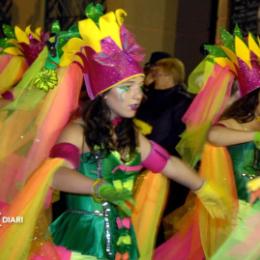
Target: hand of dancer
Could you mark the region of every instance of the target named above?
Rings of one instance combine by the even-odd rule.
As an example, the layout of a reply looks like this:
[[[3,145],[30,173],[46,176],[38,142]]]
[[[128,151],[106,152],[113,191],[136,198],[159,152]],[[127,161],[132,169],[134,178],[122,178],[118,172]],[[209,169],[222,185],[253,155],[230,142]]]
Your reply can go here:
[[[104,181],[100,179],[93,184],[94,198],[99,201],[107,201],[113,204],[118,206],[127,216],[131,216],[131,211],[130,206],[134,205],[134,200],[132,196],[132,192],[126,189],[117,190],[113,185]]]
[[[256,177],[255,179],[251,180],[247,183],[247,188],[250,193],[250,203],[254,203],[256,200],[260,198],[260,177]]]
[[[225,209],[226,207],[220,196],[217,192],[217,191],[213,189],[209,183],[205,182],[204,183],[198,190],[194,191],[194,192],[198,197],[203,205],[211,216],[213,218],[218,218],[222,219],[226,217],[226,211]]]

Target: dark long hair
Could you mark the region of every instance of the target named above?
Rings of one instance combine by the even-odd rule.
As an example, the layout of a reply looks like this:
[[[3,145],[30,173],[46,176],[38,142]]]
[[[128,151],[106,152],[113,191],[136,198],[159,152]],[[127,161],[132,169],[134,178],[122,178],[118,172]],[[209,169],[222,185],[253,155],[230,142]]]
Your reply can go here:
[[[84,130],[84,134],[85,140],[92,153],[95,151],[97,147],[106,153],[112,150],[118,150],[121,154],[127,152],[130,156],[135,151],[136,147],[136,132],[131,118],[123,118],[122,122],[115,128],[116,140],[116,144],[112,136],[113,134],[112,129],[112,125],[110,117],[111,115],[110,109],[107,105],[104,99],[104,96],[100,95],[95,98],[94,100],[90,100],[85,103],[82,112],[82,118],[85,123]]]
[[[237,122],[242,123],[246,123],[252,121],[255,117],[255,111],[257,106],[259,102],[258,99],[259,89],[257,89],[236,101],[228,108],[226,110],[221,117],[221,119],[227,119],[232,118],[236,120]]]

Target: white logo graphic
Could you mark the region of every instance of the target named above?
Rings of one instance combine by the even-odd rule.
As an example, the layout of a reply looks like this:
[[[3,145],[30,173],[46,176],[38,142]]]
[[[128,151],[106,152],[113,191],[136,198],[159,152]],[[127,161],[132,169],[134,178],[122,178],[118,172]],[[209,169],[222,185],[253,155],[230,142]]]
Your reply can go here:
[[[2,225],[6,223],[9,224],[13,223],[15,224],[19,224],[23,223],[23,217],[21,216],[5,216],[1,213],[3,212],[0,212],[0,227],[4,226]]]

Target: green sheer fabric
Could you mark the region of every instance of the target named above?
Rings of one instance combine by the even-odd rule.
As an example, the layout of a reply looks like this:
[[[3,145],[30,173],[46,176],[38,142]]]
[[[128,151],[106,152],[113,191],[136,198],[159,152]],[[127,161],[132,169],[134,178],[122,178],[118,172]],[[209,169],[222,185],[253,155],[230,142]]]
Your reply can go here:
[[[129,230],[117,228],[116,217],[125,217],[124,213],[110,203],[109,206],[110,211],[108,215],[109,228],[107,233],[105,227],[106,223],[103,215],[100,215],[103,211],[102,203],[96,202],[92,196],[79,195],[71,194],[67,194],[66,197],[68,209],[51,224],[50,229],[55,243],[64,246],[69,249],[83,254],[96,256],[99,259],[115,259],[116,252],[122,252],[122,254],[127,251],[131,259],[138,259],[138,254],[137,243],[132,225]],[[120,155],[116,152],[112,152],[105,157],[101,159],[102,175],[105,180],[116,185],[120,183],[132,190],[132,185],[134,182],[138,171],[125,171],[115,168],[120,165],[131,166],[139,165],[141,160],[139,152],[137,153],[127,162],[123,163],[120,159]],[[90,153],[84,153],[81,157],[81,162],[79,170],[82,174],[93,179],[97,179],[97,162]],[[118,244],[118,237],[124,235],[129,235],[131,238],[131,243],[127,245]],[[106,251],[108,238],[111,238],[110,251],[110,256]]]
[[[258,200],[252,205],[248,203],[250,195],[246,186],[248,181],[259,175],[260,155],[259,151],[253,142],[249,142],[230,146],[228,147],[233,163],[236,184],[239,201],[239,209],[236,226],[228,238],[220,247],[211,259],[212,260],[226,259],[233,260],[256,260],[260,259],[259,231],[260,223],[259,219],[260,215],[260,200]]]

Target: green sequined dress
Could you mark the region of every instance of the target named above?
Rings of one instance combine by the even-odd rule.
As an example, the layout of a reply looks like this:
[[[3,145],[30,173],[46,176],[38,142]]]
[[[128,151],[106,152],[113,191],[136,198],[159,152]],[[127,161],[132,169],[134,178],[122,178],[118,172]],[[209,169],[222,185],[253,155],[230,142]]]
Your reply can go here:
[[[235,178],[238,196],[240,200],[249,201],[249,194],[246,186],[248,181],[255,178],[257,176],[259,176],[260,170],[260,152],[255,146],[253,142],[244,143],[230,146],[229,145],[228,149],[232,159],[233,163]]]
[[[129,255],[129,259],[133,260],[138,259],[138,252],[136,239],[132,225],[128,228],[118,226],[117,221],[126,217],[122,211],[110,203],[105,202],[101,203],[94,200],[92,196],[70,194],[66,194],[67,208],[69,208],[53,222],[50,227],[54,242],[58,245],[62,245],[71,250],[80,252],[82,254],[95,256],[99,259],[114,259],[117,252]],[[80,166],[78,171],[92,179],[97,179],[98,167],[100,167],[102,176],[107,182],[113,183],[113,185],[118,187],[122,186],[133,191],[133,185],[140,168],[140,163],[141,159],[139,153],[135,153],[129,161],[123,163],[120,159],[119,153],[115,152],[111,152],[110,154],[101,159],[97,160],[89,153],[82,154]]]

